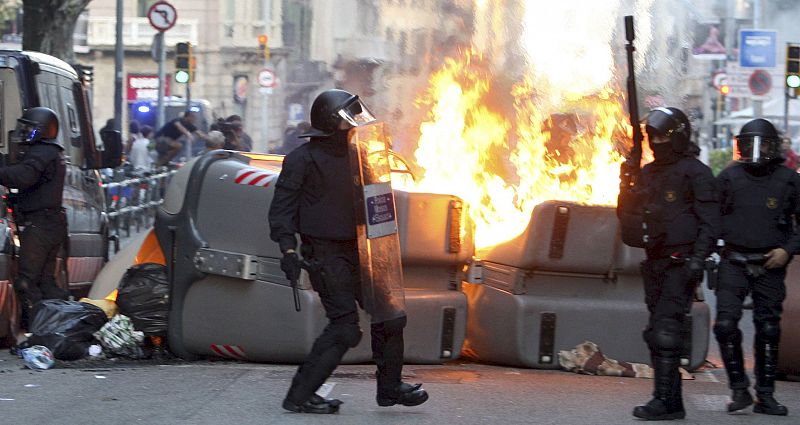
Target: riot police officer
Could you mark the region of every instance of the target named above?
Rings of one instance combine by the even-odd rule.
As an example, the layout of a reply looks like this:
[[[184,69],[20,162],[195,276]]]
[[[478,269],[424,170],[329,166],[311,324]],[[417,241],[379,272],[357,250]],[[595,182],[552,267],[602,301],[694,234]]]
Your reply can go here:
[[[756,397],[754,412],[775,415],[787,415],[788,409],[773,398],[779,344],[782,303],[786,295],[785,278],[787,265],[792,256],[800,251],[800,235],[795,224],[800,206],[800,178],[795,171],[782,166],[781,139],[772,122],[758,118],[745,124],[735,139],[734,162],[717,176],[719,190],[722,225],[722,237],[725,243],[719,268],[719,280],[716,291],[717,301],[717,314],[714,330],[729,379],[732,396],[727,408],[729,412],[736,412],[753,404],[753,396],[748,392],[749,381],[744,369],[742,346],[742,333],[737,326],[742,314],[743,301],[749,292],[752,296],[755,329],[754,354],[755,359]]]
[[[655,160],[643,168],[638,182],[633,189],[621,191],[618,206],[618,213],[623,227],[642,229],[641,242],[632,245],[645,248],[646,258],[642,265],[646,304],[650,315],[643,337],[650,350],[654,375],[653,399],[646,404],[635,408],[632,415],[647,420],[666,420],[684,418],[686,413],[682,402],[681,379],[679,371],[680,357],[684,348],[684,320],[689,311],[696,286],[703,278],[705,258],[710,254],[719,230],[719,212],[711,170],[696,159],[690,143],[691,128],[687,116],[680,109],[659,107],[650,111],[645,120],[645,132]]]
[[[309,273],[313,289],[318,292],[329,323],[315,342],[309,355],[297,371],[283,403],[283,408],[295,412],[318,413],[337,413],[341,401],[320,398],[315,392],[333,372],[348,349],[357,346],[362,337],[357,307],[362,301],[356,227],[354,185],[349,162],[348,130],[360,122],[374,120],[358,97],[342,90],[331,89],[321,93],[313,103],[310,114],[312,130],[300,137],[310,137],[310,142],[300,146],[285,157],[269,213],[271,239],[278,243],[283,254],[280,267],[291,281],[300,275],[301,261],[296,250],[296,234],[301,235],[303,260],[311,265]],[[414,406],[426,402],[428,395],[419,384],[411,385],[401,381],[404,343],[403,332],[407,318],[403,317],[371,324],[372,355],[377,365],[377,403],[381,406],[401,405]]]
[[[10,196],[15,222],[20,232],[20,246],[17,275],[14,284],[21,306],[21,326],[27,329],[34,305],[42,299],[66,299],[69,292],[57,286],[54,275],[57,255],[61,245],[66,240],[67,232],[66,216],[62,204],[66,169],[63,149],[57,139],[59,128],[58,118],[52,110],[44,107],[36,107],[26,110],[17,122],[16,139],[19,143],[14,163],[0,168],[0,185],[18,191]]]

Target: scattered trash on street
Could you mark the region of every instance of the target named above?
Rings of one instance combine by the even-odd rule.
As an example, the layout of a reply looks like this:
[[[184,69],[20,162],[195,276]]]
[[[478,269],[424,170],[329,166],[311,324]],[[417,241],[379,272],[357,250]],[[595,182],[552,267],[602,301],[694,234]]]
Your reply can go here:
[[[39,345],[35,345],[22,351],[22,356],[25,366],[31,369],[38,370],[43,370],[50,369],[55,363],[53,354],[47,347]]]

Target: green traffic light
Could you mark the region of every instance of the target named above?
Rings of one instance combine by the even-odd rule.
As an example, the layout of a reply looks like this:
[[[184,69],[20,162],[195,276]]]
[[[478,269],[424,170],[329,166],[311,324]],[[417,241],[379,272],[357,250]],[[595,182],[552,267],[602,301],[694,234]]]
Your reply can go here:
[[[178,70],[175,74],[175,81],[179,83],[187,83],[189,80],[189,75],[188,71],[182,70]]]
[[[791,88],[796,88],[800,87],[800,76],[796,75],[788,75],[786,78],[786,85]]]

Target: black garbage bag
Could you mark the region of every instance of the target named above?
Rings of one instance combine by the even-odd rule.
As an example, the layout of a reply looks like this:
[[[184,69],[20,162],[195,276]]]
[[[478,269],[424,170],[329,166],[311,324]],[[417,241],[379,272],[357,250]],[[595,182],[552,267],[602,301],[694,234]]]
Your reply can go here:
[[[62,360],[75,360],[87,356],[88,348],[94,341],[93,333],[99,330],[107,321],[107,317],[103,310],[96,306],[76,301],[68,301],[56,299],[47,299],[37,303],[34,308],[33,318],[29,331],[33,334],[25,342],[25,346],[42,345],[49,348],[55,358]]]
[[[144,263],[129,268],[121,280],[118,289],[117,303],[120,313],[129,317],[132,321],[136,330],[140,331],[149,336],[166,336],[167,332],[169,304],[169,287],[166,267],[162,265],[153,263]]]

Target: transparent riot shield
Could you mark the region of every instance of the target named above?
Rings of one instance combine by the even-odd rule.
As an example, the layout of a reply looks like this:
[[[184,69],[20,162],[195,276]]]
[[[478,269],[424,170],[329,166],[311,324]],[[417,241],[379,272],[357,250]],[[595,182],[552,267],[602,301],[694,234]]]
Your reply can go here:
[[[393,192],[392,191],[388,151],[389,145],[383,124],[377,122],[364,126],[354,127],[349,133],[351,171],[356,183],[356,221],[362,292],[362,306],[370,314],[373,324],[397,318],[405,315],[404,291],[400,249]]]

